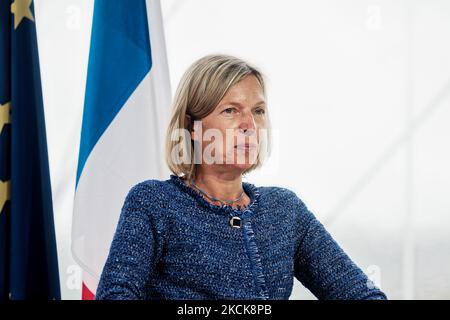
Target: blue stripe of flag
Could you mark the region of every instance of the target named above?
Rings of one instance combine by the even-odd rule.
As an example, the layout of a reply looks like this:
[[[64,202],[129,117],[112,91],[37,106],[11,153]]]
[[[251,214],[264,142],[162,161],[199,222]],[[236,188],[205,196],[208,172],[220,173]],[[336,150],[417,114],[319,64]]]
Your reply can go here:
[[[136,0],[132,1],[124,0],[96,0],[95,2],[86,88],[79,156],[76,183],[77,185],[87,159],[97,142],[128,99],[151,68],[152,64],[146,5],[145,0]]]

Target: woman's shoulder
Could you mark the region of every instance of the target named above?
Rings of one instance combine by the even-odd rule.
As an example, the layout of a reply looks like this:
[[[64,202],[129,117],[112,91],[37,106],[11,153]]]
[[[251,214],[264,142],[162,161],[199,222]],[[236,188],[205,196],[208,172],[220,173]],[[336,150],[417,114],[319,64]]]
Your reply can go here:
[[[128,194],[130,195],[139,196],[145,196],[150,194],[154,194],[158,191],[163,189],[164,187],[164,181],[155,179],[148,179],[136,183],[131,187]]]
[[[294,200],[299,197],[296,192],[286,187],[271,185],[273,186],[259,186],[258,189],[261,195],[272,200],[277,199],[290,200]]]
[[[155,204],[162,203],[170,197],[170,193],[174,193],[170,185],[166,180],[153,179],[149,179],[143,180],[134,184],[129,190],[125,200],[127,202],[151,203]]]
[[[293,212],[303,218],[311,219],[314,216],[309,210],[299,193],[287,187],[275,186],[262,186],[258,187],[263,202],[272,205],[277,205],[282,206],[284,210]]]

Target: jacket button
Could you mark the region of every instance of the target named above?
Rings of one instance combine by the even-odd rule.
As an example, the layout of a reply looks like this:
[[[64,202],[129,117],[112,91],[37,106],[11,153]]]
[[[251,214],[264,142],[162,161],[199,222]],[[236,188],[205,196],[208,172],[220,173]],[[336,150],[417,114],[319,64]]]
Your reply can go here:
[[[241,228],[242,222],[241,218],[236,216],[234,217],[232,217],[229,222],[231,226],[231,227],[236,228]]]

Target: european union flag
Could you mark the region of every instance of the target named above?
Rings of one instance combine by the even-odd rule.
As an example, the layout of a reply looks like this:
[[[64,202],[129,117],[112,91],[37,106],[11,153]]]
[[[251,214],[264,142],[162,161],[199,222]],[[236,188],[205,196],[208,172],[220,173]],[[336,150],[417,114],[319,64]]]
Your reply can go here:
[[[45,124],[40,77],[36,30],[32,0],[0,0],[0,176],[0,298],[5,299],[60,299],[59,278],[48,161]]]

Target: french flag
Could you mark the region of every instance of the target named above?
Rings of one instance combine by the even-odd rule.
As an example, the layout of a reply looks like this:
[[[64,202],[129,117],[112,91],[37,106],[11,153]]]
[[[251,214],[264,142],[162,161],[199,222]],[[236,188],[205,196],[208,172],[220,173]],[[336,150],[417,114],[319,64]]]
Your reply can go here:
[[[146,179],[162,179],[170,173],[163,163],[164,143],[164,136],[169,115],[171,93],[160,3],[159,0],[95,0],[84,108],[76,182],[72,228],[72,251],[74,258],[83,270],[83,282],[82,299],[93,299],[102,270],[107,257],[125,197],[132,186]]]

